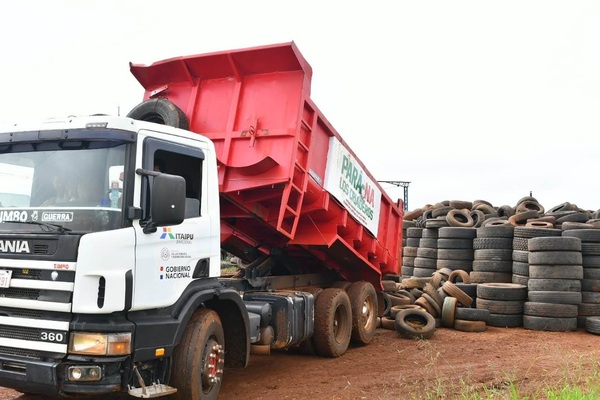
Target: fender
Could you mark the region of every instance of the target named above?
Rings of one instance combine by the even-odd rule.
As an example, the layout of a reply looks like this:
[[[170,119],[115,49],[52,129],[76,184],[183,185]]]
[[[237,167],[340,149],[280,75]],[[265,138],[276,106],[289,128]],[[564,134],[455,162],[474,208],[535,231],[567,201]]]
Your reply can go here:
[[[246,367],[249,358],[250,348],[250,332],[248,315],[242,299],[238,292],[232,289],[223,287],[215,278],[198,280],[191,283],[182,294],[180,298],[173,306],[159,310],[151,310],[131,312],[128,319],[136,325],[133,356],[133,361],[146,361],[156,358],[155,351],[160,348],[164,349],[164,356],[169,357],[180,340],[193,313],[200,307],[215,309],[221,318],[225,335],[225,344],[228,355],[225,366],[230,367]]]

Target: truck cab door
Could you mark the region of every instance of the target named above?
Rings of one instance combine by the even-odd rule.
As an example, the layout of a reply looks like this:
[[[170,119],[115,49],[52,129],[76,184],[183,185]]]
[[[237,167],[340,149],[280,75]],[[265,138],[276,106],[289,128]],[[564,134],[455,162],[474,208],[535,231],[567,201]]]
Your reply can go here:
[[[211,254],[212,222],[202,208],[202,179],[203,153],[199,148],[178,145],[153,138],[146,138],[144,145],[143,168],[155,172],[160,175],[177,175],[185,180],[185,217],[182,223],[168,226],[159,226],[152,230],[144,226],[152,220],[151,209],[156,206],[157,198],[168,199],[171,193],[162,193],[158,196],[152,194],[153,181],[159,177],[149,176],[142,177],[141,203],[142,207],[142,216],[140,224],[134,224],[136,232],[136,264],[134,278],[134,292],[132,310],[165,307],[169,306],[176,302],[185,289],[193,280],[209,276]],[[172,198],[173,203],[179,201]]]

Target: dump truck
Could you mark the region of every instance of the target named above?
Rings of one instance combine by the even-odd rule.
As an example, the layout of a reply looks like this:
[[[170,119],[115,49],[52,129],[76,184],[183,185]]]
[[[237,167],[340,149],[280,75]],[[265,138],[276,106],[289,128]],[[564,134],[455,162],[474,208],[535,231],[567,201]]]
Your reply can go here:
[[[7,124],[0,129],[0,174],[2,199],[0,210],[0,385],[27,393],[67,396],[125,393],[140,398],[216,399],[225,369],[246,367],[251,354],[278,351],[299,351],[323,357],[340,357],[351,347],[371,343],[382,307],[382,278],[397,275],[401,255],[403,207],[391,199],[310,98],[312,70],[293,42],[278,44],[173,58],[146,65],[130,64],[130,71],[143,88],[143,98],[126,116],[96,115]],[[223,253],[236,259],[235,273],[221,274]]]

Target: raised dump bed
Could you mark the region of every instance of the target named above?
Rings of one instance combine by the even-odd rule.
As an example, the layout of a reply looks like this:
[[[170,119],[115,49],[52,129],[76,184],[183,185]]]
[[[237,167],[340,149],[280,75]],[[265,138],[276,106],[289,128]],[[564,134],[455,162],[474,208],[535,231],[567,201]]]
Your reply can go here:
[[[301,272],[320,272],[326,266],[336,270],[349,281],[368,280],[379,289],[381,274],[397,274],[401,255],[403,210],[388,196],[310,98],[312,69],[293,42],[280,44],[169,59],[148,65],[131,65],[131,71],[145,89],[144,100],[156,97],[167,97],[188,116],[190,130],[208,136],[215,143],[219,167],[219,188],[221,196],[222,245],[225,250],[244,258],[244,249],[251,246],[267,254],[278,248],[295,257]]]

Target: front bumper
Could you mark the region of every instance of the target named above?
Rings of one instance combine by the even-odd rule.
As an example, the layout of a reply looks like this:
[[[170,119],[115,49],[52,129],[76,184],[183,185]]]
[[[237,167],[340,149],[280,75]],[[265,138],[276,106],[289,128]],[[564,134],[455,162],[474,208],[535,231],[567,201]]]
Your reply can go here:
[[[119,392],[124,390],[123,382],[125,359],[95,360],[78,361],[74,360],[63,360],[43,361],[0,355],[0,386],[27,393],[47,395],[55,395],[101,394]],[[90,382],[76,382],[67,380],[67,371],[70,366],[97,365],[101,367],[102,375],[101,380]]]

